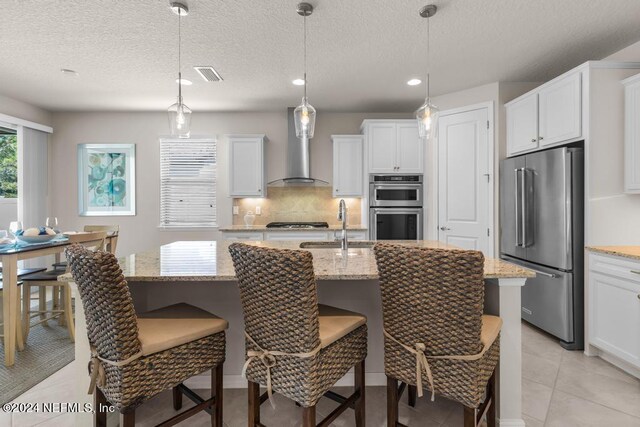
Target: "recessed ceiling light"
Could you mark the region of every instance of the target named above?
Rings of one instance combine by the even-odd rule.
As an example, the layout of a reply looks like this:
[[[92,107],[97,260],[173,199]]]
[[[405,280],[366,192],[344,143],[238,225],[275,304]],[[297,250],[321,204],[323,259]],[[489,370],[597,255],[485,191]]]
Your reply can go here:
[[[176,79],[176,83],[184,85],[189,86],[193,84],[193,82],[187,79],[183,79],[185,78],[181,79]]]
[[[409,79],[411,80],[407,81],[407,84],[411,86],[415,86],[420,84],[423,82],[419,79]]]
[[[179,2],[171,2],[170,4],[170,8],[174,14],[181,16],[186,16],[189,14],[189,10],[187,5],[183,3]]]
[[[303,79],[297,78],[299,79],[295,79],[291,82],[295,85],[299,86],[303,86],[305,84],[305,80]]]
[[[74,70],[62,68],[62,69],[59,70],[65,75],[68,76],[75,77],[79,75],[79,73]]]

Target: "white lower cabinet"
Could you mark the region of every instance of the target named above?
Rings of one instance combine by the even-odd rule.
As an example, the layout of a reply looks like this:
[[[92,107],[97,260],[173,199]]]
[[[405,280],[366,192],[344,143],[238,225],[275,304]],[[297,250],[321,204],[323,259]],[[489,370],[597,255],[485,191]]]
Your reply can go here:
[[[263,236],[262,232],[222,232],[223,240],[236,240],[257,241],[263,241]]]
[[[222,238],[226,240],[263,241],[261,240],[274,241],[288,241],[292,240],[311,241],[329,241],[341,238],[341,231],[330,230],[328,231],[264,231],[266,232],[246,230],[248,231],[222,231]],[[367,230],[348,230],[347,234],[349,240],[367,240]]]
[[[640,261],[619,257],[591,253],[589,257],[589,343],[597,348],[618,358],[640,369]]]
[[[363,230],[348,230],[347,232],[347,236],[349,240],[366,240],[367,238],[367,232]],[[342,235],[342,231],[335,231],[334,234],[334,239],[340,239]]]
[[[265,232],[265,240],[270,241],[284,241],[293,240],[316,241],[322,241],[328,239],[328,233],[325,231],[320,232],[306,231],[285,231],[281,232]]]

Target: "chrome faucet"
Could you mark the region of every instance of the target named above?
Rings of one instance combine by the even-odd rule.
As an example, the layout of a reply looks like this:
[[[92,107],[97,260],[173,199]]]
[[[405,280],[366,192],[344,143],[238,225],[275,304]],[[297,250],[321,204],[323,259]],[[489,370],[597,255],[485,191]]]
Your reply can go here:
[[[347,226],[347,210],[345,201],[341,198],[339,205],[339,209],[337,217],[342,223],[341,249],[344,251],[348,250]]]

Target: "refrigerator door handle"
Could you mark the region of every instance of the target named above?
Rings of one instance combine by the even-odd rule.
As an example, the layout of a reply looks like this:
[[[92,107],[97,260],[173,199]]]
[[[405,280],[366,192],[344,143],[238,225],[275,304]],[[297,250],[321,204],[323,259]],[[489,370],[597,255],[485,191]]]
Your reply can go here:
[[[527,168],[521,168],[522,177],[521,178],[521,186],[520,191],[522,211],[521,216],[522,242],[521,247],[526,248],[527,246],[527,198],[526,176]]]
[[[522,212],[519,208],[519,203],[521,200],[519,189],[519,173],[523,168],[516,168],[514,170],[515,186],[514,184],[515,194],[514,198],[515,202],[515,243],[516,247],[524,247],[520,239],[521,232],[520,227],[521,218]]]
[[[556,278],[559,277],[555,274],[548,273],[537,270],[530,267],[524,267],[534,272],[538,275],[551,278]]]

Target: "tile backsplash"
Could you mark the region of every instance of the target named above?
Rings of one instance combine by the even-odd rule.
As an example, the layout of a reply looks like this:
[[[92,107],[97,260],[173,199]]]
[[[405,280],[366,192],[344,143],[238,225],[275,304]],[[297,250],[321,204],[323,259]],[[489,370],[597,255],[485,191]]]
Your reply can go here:
[[[303,186],[293,187],[267,187],[267,198],[245,198],[233,200],[233,206],[238,206],[239,214],[233,216],[233,225],[244,225],[244,216],[249,210],[256,214],[256,207],[261,207],[261,215],[257,215],[253,225],[265,225],[270,222],[279,221],[292,222],[301,221],[325,221],[331,225],[338,224],[337,215],[340,198],[332,198],[332,187],[310,187]],[[345,198],[348,211],[348,224],[357,225],[361,224],[361,199],[355,198]]]

